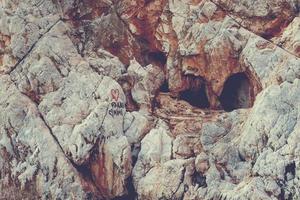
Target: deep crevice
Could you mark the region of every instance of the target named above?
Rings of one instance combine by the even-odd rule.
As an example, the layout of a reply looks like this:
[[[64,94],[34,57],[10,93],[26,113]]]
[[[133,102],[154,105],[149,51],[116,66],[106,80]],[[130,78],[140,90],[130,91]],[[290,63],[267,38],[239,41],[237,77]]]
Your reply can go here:
[[[166,79],[163,84],[162,84],[160,88],[160,92],[166,93],[170,92],[169,87],[168,81]]]
[[[287,165],[286,164],[285,171],[285,175],[284,173],[285,177],[285,181],[289,180],[288,179],[288,174],[289,174],[294,177],[295,177],[296,173],[296,166],[295,162],[293,162],[291,163]]]
[[[203,174],[199,172],[196,172],[196,170],[192,176],[193,185],[194,183],[195,185],[198,184],[200,188],[201,187],[206,188],[207,186],[206,180],[206,176]]]
[[[137,195],[136,191],[133,184],[132,176],[129,176],[126,180],[127,195],[123,195],[123,196],[113,198],[113,200],[132,200],[136,199]]]

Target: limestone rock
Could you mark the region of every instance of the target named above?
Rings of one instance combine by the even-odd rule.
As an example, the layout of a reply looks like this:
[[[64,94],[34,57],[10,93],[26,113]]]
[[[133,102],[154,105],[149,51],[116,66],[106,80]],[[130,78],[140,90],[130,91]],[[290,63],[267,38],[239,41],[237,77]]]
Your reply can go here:
[[[295,17],[291,23],[283,30],[282,34],[272,39],[274,42],[280,46],[281,46],[286,50],[290,52],[298,57],[300,57],[300,40],[299,36],[300,26],[300,17]]]
[[[202,172],[203,173],[209,169],[209,166],[208,157],[205,153],[201,152],[196,158],[195,163],[196,170],[199,172]]]
[[[251,1],[244,0],[240,1],[230,0],[214,0],[212,1],[230,13],[232,17],[245,27],[255,33],[268,38],[278,34],[284,27],[289,22],[297,15],[297,9],[300,3],[296,1],[282,0],[275,1],[269,0],[262,1],[250,0]]]
[[[128,69],[128,72],[129,76],[133,77],[133,81],[132,96],[134,101],[139,105],[142,110],[151,111],[152,107],[152,103],[154,99],[156,91],[159,89],[162,84],[164,80],[164,74],[162,70],[158,67],[153,65],[149,65],[144,68],[140,64],[135,61],[132,61]]]
[[[144,199],[148,200],[163,199],[205,200],[218,199],[300,199],[299,154],[300,106],[299,0],[115,0],[81,1],[1,0],[0,6],[0,199]]]
[[[144,138],[141,142],[141,149],[139,153],[137,162],[134,167],[133,172],[133,178],[135,186],[138,187],[140,179],[146,175],[150,169],[157,165],[160,165],[171,159],[172,153],[172,138],[168,135],[168,131],[165,126],[167,125],[162,122],[163,121],[159,121],[156,127],[149,132]]]
[[[189,158],[194,156],[195,155],[199,154],[202,150],[202,146],[200,140],[200,138],[196,136],[186,135],[181,135],[177,137],[176,138],[173,143],[173,154],[175,158]]]
[[[296,57],[290,53],[283,49],[279,48],[275,46],[271,43],[261,38],[254,36],[255,38],[249,40],[241,55],[242,62],[247,66],[251,66],[257,75],[261,83],[263,88],[265,88],[271,84],[279,84],[285,81],[292,82],[297,78],[299,78],[300,73],[299,64],[300,61],[298,57]]]
[[[131,173],[131,156],[130,147],[127,140],[125,136],[117,137],[113,136],[107,140],[99,145],[99,154],[94,156],[91,160],[91,165],[90,163],[91,171],[91,175],[94,182],[104,198],[113,198],[117,196],[121,196],[128,193],[126,188],[127,180]]]
[[[116,80],[118,80],[122,75],[122,74],[126,72],[126,70],[124,64],[116,57],[110,53],[104,50],[100,49],[95,53],[86,58],[92,68],[98,73],[102,75],[109,76]]]
[[[1,171],[0,187],[2,192],[1,198],[14,198],[18,199],[29,198],[68,198],[71,196],[76,196],[80,198],[86,198],[88,194],[92,197],[97,195],[97,189],[91,184],[90,180],[85,180],[81,174],[77,170],[70,160],[65,157],[64,153],[59,144],[52,134],[51,130],[42,117],[36,105],[26,96],[19,92],[11,80],[9,76],[1,76],[1,86],[0,93],[2,98],[0,103],[1,107],[1,127],[0,131],[1,135],[0,140],[1,157],[0,161]],[[24,193],[19,193],[20,189],[29,191]]]
[[[185,188],[184,180],[185,178],[186,165],[190,162],[183,160],[171,160],[166,162],[161,166],[156,166],[149,170],[146,177],[142,178],[139,183],[137,187],[137,191],[139,195],[139,198],[146,199],[181,199],[183,195]]]
[[[124,133],[127,138],[127,139],[130,144],[134,144],[139,143],[150,130],[153,125],[152,119],[147,115],[142,114],[144,113],[138,112],[131,112],[130,114],[128,111],[124,117]]]
[[[58,142],[64,153],[76,167],[90,170],[91,160],[92,155],[101,153],[94,150],[99,142],[105,138],[115,137],[120,138],[123,134],[123,118],[125,114],[125,96],[119,84],[111,78],[107,76],[103,76],[99,71],[95,72],[93,67],[79,55],[68,35],[68,29],[64,23],[60,21],[33,46],[32,53],[21,61],[11,73],[11,77],[14,82],[20,91],[31,99],[38,107],[40,117],[44,120],[53,138]],[[125,183],[131,170],[131,166],[130,147],[126,138],[123,138],[123,148],[127,148],[127,153],[124,153],[124,162],[119,167],[126,166],[124,172],[120,172],[120,178],[117,174],[118,171],[114,173],[119,180],[119,185],[110,184],[105,191],[101,190],[101,195],[112,197],[122,195],[126,192]],[[102,55],[105,58],[98,58],[98,62],[101,61],[106,63],[111,66],[115,66],[118,70],[122,70],[123,65],[115,58],[113,60],[111,55],[106,53]],[[121,72],[115,72],[106,74],[116,78],[120,76]],[[112,157],[113,152],[106,152],[107,156]],[[89,186],[95,188],[99,189],[97,184]],[[106,177],[101,178],[111,179],[108,172]],[[95,183],[100,178],[96,176]],[[107,67],[103,64],[99,63],[103,67]],[[98,149],[102,151],[108,151],[103,149]],[[95,172],[91,169],[92,174]]]

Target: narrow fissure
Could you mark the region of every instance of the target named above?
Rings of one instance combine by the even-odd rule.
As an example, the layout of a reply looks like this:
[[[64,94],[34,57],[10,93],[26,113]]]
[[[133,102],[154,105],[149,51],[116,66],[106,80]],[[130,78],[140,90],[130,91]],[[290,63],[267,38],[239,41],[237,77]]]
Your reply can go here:
[[[195,171],[192,176],[192,180],[194,185],[198,184],[200,188],[201,187],[206,188],[207,186],[206,180],[206,176],[203,174],[199,172],[197,172]]]
[[[137,195],[136,191],[133,184],[132,176],[129,176],[126,180],[127,195],[122,196],[113,198],[113,200],[132,200],[136,199]]]
[[[168,82],[167,80],[165,81],[164,82],[161,86],[160,88],[160,92],[166,93],[170,92]]]

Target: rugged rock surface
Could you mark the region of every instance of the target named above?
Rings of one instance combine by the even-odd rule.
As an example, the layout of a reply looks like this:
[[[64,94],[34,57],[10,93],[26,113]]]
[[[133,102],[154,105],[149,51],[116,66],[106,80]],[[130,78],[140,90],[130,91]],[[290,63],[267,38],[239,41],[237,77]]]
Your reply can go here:
[[[186,200],[209,199],[300,199],[300,137],[300,28],[299,1],[286,0],[123,0],[76,1],[2,0],[0,6],[0,199],[182,199]]]

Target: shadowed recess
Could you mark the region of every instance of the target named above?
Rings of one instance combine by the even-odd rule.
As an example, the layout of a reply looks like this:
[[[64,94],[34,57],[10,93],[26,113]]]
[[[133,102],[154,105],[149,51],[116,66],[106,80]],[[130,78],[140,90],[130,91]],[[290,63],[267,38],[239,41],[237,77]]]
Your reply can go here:
[[[168,82],[166,79],[163,84],[162,84],[160,88],[160,92],[162,92],[166,93],[170,92]]]
[[[180,93],[180,99],[187,101],[187,102],[193,106],[200,108],[209,108],[210,106],[206,91],[206,87],[205,84],[201,84],[201,85],[193,87]]]
[[[160,66],[164,66],[166,63],[167,59],[164,53],[159,51],[154,51],[156,52],[148,52],[147,56],[146,56],[147,58],[146,59],[148,63],[155,63]]]
[[[225,111],[231,111],[235,109],[244,108],[248,108],[251,106],[250,87],[250,82],[248,78],[245,73],[238,73],[233,75],[228,78],[224,85],[223,90],[219,99],[222,106]]]

